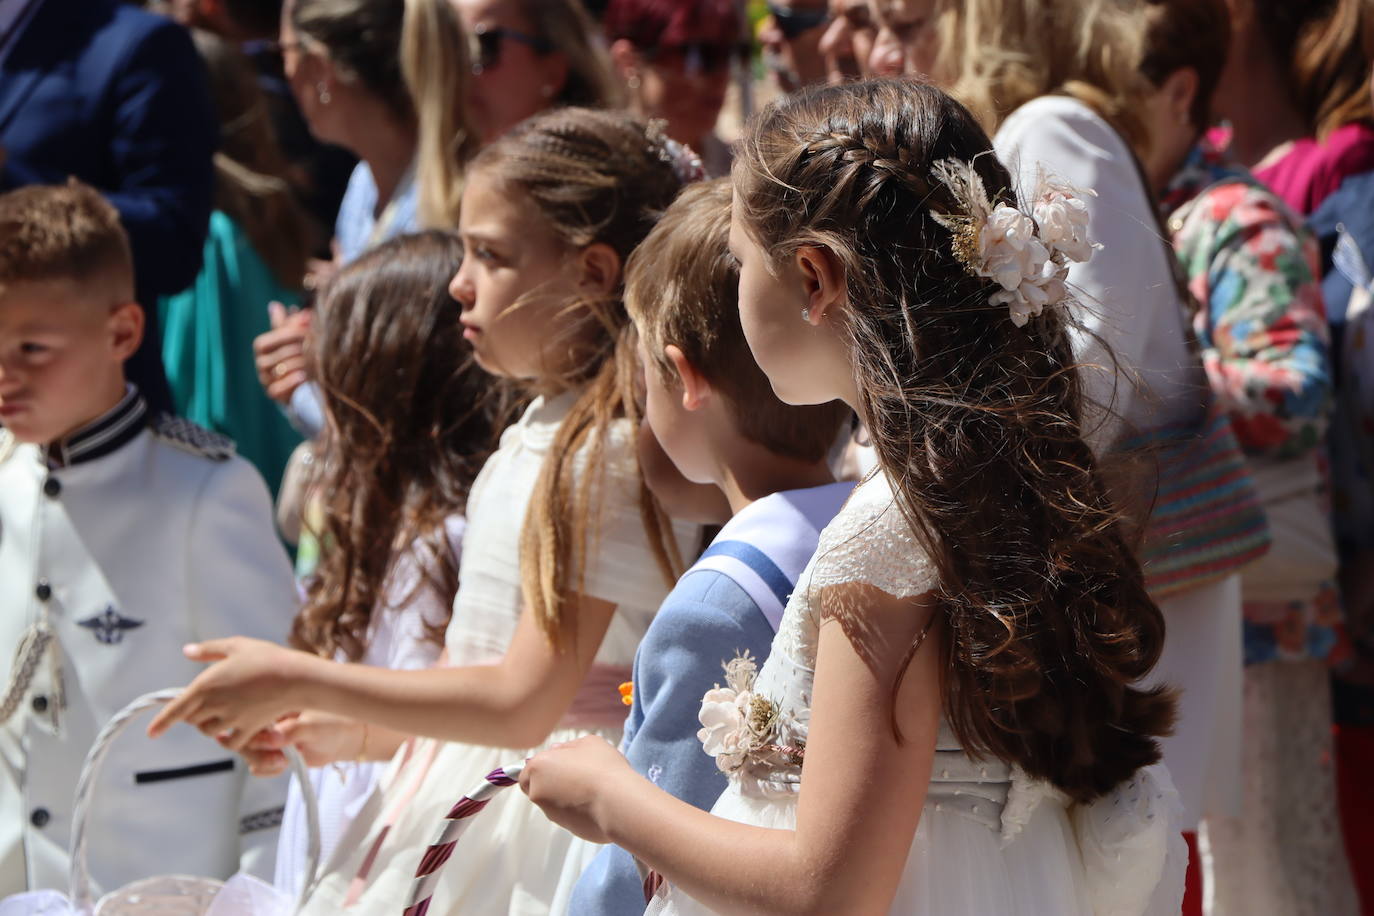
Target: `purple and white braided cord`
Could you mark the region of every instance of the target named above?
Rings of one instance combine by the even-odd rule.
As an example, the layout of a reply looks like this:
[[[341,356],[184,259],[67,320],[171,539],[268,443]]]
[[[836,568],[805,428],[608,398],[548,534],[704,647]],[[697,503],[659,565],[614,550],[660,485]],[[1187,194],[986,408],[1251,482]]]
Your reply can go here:
[[[459,838],[471,823],[472,817],[482,810],[500,790],[516,785],[524,765],[524,761],[499,768],[486,775],[482,784],[462,797],[446,816],[446,821],[435,841],[427,848],[416,871],[409,902],[403,912],[403,916],[424,916],[428,911],[441,870],[452,854]]]

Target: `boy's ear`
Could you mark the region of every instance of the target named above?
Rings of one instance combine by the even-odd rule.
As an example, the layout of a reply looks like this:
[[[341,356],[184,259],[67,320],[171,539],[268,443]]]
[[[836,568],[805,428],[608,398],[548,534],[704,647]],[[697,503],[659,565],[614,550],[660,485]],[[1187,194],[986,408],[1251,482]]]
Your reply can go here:
[[[619,285],[621,277],[621,260],[619,254],[607,244],[595,243],[583,249],[579,255],[579,271],[578,284],[581,289],[599,298],[612,295]]]
[[[678,376],[682,389],[682,405],[685,410],[692,411],[700,409],[710,397],[712,390],[709,382],[690,362],[678,346],[671,344],[664,347],[664,355],[669,360]]]
[[[804,319],[814,327],[818,327],[847,301],[844,269],[836,255],[828,249],[820,246],[805,246],[797,250],[794,256],[794,265],[801,275],[804,287],[806,313]]]
[[[138,348],[144,335],[146,319],[142,308],[136,303],[128,302],[112,308],[109,316],[107,325],[110,335],[112,352],[121,362],[131,357]]]
[[[1189,124],[1192,120],[1192,110],[1199,86],[1198,72],[1193,67],[1180,67],[1168,76],[1160,88],[1167,102],[1169,112],[1182,124]]]

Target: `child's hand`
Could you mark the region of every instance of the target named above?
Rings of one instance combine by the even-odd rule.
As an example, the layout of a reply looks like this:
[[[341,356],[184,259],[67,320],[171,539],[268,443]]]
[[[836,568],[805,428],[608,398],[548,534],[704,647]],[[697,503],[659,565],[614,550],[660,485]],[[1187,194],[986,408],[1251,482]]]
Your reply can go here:
[[[363,745],[366,735],[363,724],[353,719],[315,711],[287,714],[271,727],[257,732],[240,753],[252,774],[258,777],[273,777],[285,771],[288,763],[283,748],[294,746],[308,767],[319,767],[341,761],[357,759],[364,749]],[[217,740],[227,746],[227,739],[221,736]]]
[[[242,752],[259,732],[270,728],[281,716],[301,709],[292,692],[299,680],[292,674],[309,656],[270,642],[240,636],[185,646],[183,650],[187,657],[197,661],[217,662],[198,676],[179,697],[167,705],[149,725],[148,736],[156,739],[177,721],[186,721],[234,752]]]
[[[275,777],[286,771],[287,767],[286,755],[282,749],[287,744],[279,731],[275,727],[261,731],[251,739],[247,747],[240,752],[251,774],[256,777],[263,778]]]
[[[525,765],[519,780],[522,789],[532,801],[541,808],[550,820],[588,841],[605,844],[611,842],[600,816],[604,793],[635,775],[625,758],[611,745],[600,737],[588,736],[572,742],[557,745],[530,758]]]
[[[315,711],[307,711],[299,714],[287,716],[277,723],[274,730],[283,744],[293,745],[309,767],[318,767],[341,761],[351,761],[359,758],[363,752],[366,735],[363,723],[351,718]]]

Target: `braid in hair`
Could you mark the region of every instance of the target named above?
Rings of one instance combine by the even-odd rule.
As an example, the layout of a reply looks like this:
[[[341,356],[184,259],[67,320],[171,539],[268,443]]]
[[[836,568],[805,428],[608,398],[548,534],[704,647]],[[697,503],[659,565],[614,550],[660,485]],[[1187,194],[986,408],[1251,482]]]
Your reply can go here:
[[[959,249],[971,242],[946,226],[971,214],[954,190],[934,176],[934,165],[949,159],[968,164],[994,203],[1014,203],[1009,175],[992,154],[987,136],[964,108],[932,86],[886,79],[814,89],[789,96],[763,112],[742,144],[733,169],[738,218],[775,261],[789,258],[802,246],[826,247],[844,268],[848,304],[839,317],[854,367],[859,408],[903,516],[939,573],[945,717],[969,753],[993,755],[1086,801],[1108,791],[1160,756],[1156,738],[1170,728],[1175,703],[1169,691],[1135,687],[1159,659],[1164,627],[1090,449],[1082,437],[1079,379],[1068,333],[1073,317],[1067,303],[1050,307],[1023,328],[1013,325],[1006,306],[991,302],[997,282],[971,273]]]

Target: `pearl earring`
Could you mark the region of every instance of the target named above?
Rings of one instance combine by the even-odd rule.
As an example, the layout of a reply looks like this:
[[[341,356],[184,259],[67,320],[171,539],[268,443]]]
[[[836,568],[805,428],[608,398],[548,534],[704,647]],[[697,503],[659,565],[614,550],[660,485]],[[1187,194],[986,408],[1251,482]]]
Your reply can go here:
[[[323,82],[317,85],[318,101],[323,105],[328,105],[332,101],[332,97],[325,83]]]
[[[803,308],[801,313],[804,321],[808,323],[810,322],[810,311],[809,307],[805,307],[807,308]]]
[[[641,84],[640,78],[636,75],[631,75],[627,80],[627,85],[630,90],[635,91],[639,89]]]

